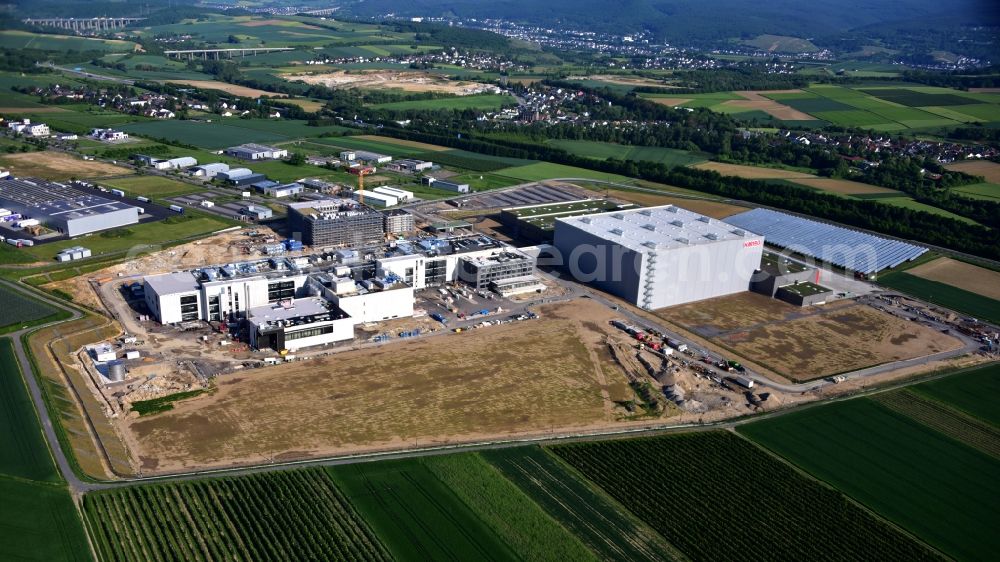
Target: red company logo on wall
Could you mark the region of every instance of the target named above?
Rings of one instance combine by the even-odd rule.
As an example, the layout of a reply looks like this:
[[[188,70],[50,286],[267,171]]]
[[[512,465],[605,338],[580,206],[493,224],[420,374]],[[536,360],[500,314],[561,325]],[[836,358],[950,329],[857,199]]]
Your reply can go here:
[[[763,241],[759,240],[752,240],[744,242],[744,247],[746,248],[750,247],[761,246]]]

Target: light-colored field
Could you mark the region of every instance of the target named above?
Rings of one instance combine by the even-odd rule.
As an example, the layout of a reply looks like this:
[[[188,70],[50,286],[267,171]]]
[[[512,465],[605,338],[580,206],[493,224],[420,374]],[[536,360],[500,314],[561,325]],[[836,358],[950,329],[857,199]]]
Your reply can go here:
[[[913,322],[908,322],[868,306],[849,301],[841,301],[820,307],[800,308],[750,292],[659,310],[657,314],[689,329],[742,358],[771,370],[782,376],[795,381],[809,380],[838,373],[847,372],[879,364],[928,355],[961,347],[961,341]]]
[[[773,93],[801,93],[801,90],[779,90],[781,91],[765,92],[748,91],[734,92],[747,99],[741,100],[731,100],[723,102],[722,105],[743,108],[750,110],[756,110],[763,111],[776,118],[784,120],[816,120],[813,116],[773,100],[765,97],[760,94]]]
[[[991,270],[949,258],[943,257],[905,271],[916,276],[950,285],[994,299],[1000,300],[1000,272]]]
[[[292,20],[267,19],[263,20],[253,20],[239,24],[245,27],[278,26],[285,27],[293,27],[302,29],[319,30],[319,27]]]
[[[45,151],[14,154],[0,156],[0,164],[10,169],[13,175],[21,177],[35,177],[51,180],[68,180],[74,178],[88,178],[126,174],[131,172],[127,169],[102,162],[82,160],[63,153]]]
[[[325,103],[317,100],[301,99],[288,99],[283,102],[296,105],[309,112],[314,112],[318,111],[324,107]]]
[[[964,161],[946,165],[946,169],[963,172],[972,175],[981,176],[985,177],[988,182],[995,183],[1000,183],[1000,164],[991,161],[981,160],[976,160],[972,161]]]
[[[1000,88],[992,87],[985,87],[983,88],[969,88],[969,92],[980,93],[1000,93]]]
[[[353,138],[364,139],[400,146],[410,147],[430,152],[440,152],[450,150],[448,147],[401,139],[376,135],[358,135]]]
[[[675,107],[692,101],[692,98],[644,98],[658,104],[665,105],[671,107]]]
[[[222,82],[210,80],[178,80],[173,79],[164,81],[170,83],[188,85],[196,88],[217,90],[242,97],[257,98],[264,96],[275,97],[286,97],[286,95]]]
[[[721,219],[746,210],[746,208],[721,202],[653,194],[649,193],[618,190],[607,190],[608,195],[615,198],[637,203],[646,206],[654,206],[671,204],[714,218]]]
[[[814,175],[806,173],[787,170],[752,166],[717,162],[705,162],[694,165],[693,167],[698,169],[715,171],[723,175],[727,175],[751,179],[789,179],[814,178]]]
[[[588,77],[568,78],[568,80],[580,79],[600,81],[614,84],[634,86],[653,86],[663,88],[677,88],[678,86],[665,84],[659,80],[637,76],[607,75],[593,75]]]
[[[288,80],[300,80],[308,84],[337,88],[383,89],[388,88],[419,92],[435,91],[463,95],[469,95],[486,91],[487,86],[480,83],[448,80],[442,76],[423,72],[379,71],[355,71],[350,73],[343,71],[318,74],[285,74],[281,76]]]
[[[129,422],[126,430],[132,449],[148,472],[256,461],[266,458],[285,459],[466,440],[495,438],[560,429],[607,426],[616,422],[606,387],[623,383],[625,374],[598,355],[612,312],[591,300],[542,307],[539,320],[342,353],[313,360],[260,369],[219,379],[217,392],[178,404],[175,410]]]
[[[846,195],[878,194],[887,193],[897,193],[903,195],[898,191],[883,187],[848,180],[828,178],[797,178],[793,182],[800,184],[820,189],[828,192]]]

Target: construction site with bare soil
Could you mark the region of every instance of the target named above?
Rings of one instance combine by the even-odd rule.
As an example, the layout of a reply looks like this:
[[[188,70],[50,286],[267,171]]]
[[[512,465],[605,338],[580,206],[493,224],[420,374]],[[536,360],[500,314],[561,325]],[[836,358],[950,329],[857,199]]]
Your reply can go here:
[[[300,81],[312,85],[322,85],[333,89],[344,88],[375,89],[397,89],[409,92],[439,92],[460,95],[470,95],[494,90],[493,86],[475,82],[450,80],[443,76],[426,72],[373,70],[369,71],[341,71],[313,74],[308,73],[286,74],[281,76],[287,80]]]

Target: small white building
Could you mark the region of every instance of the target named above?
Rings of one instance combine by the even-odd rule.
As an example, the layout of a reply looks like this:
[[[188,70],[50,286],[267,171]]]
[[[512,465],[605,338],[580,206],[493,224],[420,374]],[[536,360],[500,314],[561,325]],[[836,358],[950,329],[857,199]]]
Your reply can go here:
[[[284,149],[253,143],[248,143],[243,145],[227,148],[224,152],[226,155],[244,160],[268,160],[284,158],[288,156],[288,151]]]
[[[221,173],[228,172],[230,169],[229,165],[224,163],[210,163],[191,167],[189,172],[192,176],[210,179]]]
[[[399,202],[403,202],[412,201],[414,198],[414,193],[412,192],[393,187],[381,186],[373,189],[372,191],[378,193],[396,197]]]
[[[399,199],[395,196],[375,191],[369,191],[367,190],[363,192],[357,191],[351,196],[356,200],[370,206],[384,208],[394,206],[399,203]]]

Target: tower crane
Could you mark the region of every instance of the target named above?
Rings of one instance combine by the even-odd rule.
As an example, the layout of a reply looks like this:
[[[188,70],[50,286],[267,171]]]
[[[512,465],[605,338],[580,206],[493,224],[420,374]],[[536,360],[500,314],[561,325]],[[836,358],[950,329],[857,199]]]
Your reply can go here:
[[[367,168],[358,168],[358,186],[359,202],[364,205],[364,177],[374,172],[374,170]]]

